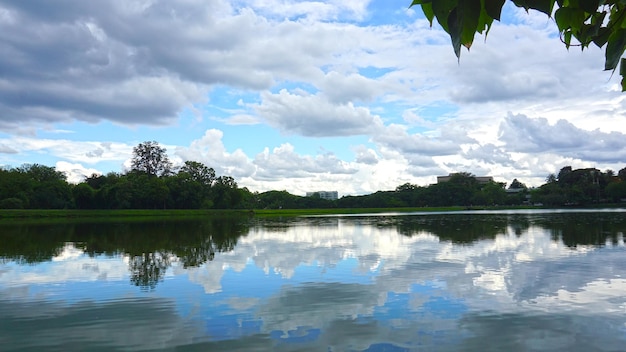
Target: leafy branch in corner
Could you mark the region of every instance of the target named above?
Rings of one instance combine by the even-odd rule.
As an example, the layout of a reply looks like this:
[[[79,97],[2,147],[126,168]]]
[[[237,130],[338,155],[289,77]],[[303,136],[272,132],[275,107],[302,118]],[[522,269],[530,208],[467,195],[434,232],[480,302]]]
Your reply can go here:
[[[626,91],[626,59],[622,57],[626,48],[626,0],[510,0],[517,6],[527,10],[536,10],[554,18],[560,33],[561,40],[568,49],[572,46],[579,46],[584,50],[591,42],[600,48],[605,47],[605,70],[615,71],[619,62],[620,68],[622,91]],[[450,36],[455,54],[460,59],[461,47],[471,48],[475,33],[487,35],[494,20],[500,21],[501,12],[506,0],[413,0],[410,7],[420,5],[424,14],[432,26],[434,18]],[[576,39],[580,44],[572,44],[572,38]]]

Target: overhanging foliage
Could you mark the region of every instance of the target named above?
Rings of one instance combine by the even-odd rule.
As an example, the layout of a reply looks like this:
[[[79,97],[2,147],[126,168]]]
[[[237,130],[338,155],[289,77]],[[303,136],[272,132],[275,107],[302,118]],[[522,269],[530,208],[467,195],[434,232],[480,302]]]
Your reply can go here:
[[[605,70],[615,70],[620,62],[620,70],[622,91],[626,91],[626,59],[621,57],[626,49],[626,0],[510,0],[517,6],[527,10],[534,9],[554,18],[560,33],[561,39],[567,48],[574,45],[579,46],[584,50],[592,43],[601,48],[605,46]],[[460,58],[461,46],[471,48],[475,33],[488,33],[494,20],[500,20],[501,12],[506,0],[413,0],[411,6],[420,5],[425,15],[432,25],[434,18],[450,36],[456,57]],[[572,38],[576,38],[577,42],[572,43]]]

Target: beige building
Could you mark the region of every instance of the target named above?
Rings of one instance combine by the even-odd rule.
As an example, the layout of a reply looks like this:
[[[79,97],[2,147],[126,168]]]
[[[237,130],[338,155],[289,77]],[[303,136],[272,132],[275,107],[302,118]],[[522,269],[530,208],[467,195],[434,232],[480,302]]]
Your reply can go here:
[[[492,176],[474,176],[474,177],[479,184],[486,184],[490,182],[493,182],[494,180]],[[437,183],[449,182],[448,181],[457,173],[451,173],[447,176],[437,176]]]
[[[338,192],[336,191],[319,191],[315,192],[307,192],[305,196],[310,197],[317,195],[319,195],[320,198],[330,200],[337,200],[338,198]]]

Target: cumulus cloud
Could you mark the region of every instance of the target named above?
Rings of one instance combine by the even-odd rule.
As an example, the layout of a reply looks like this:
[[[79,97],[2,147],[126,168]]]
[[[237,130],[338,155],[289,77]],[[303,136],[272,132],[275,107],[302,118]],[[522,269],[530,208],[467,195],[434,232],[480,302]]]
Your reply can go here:
[[[4,144],[0,144],[0,153],[5,154],[14,154],[18,153],[18,151],[11,147]]]
[[[352,148],[356,156],[355,160],[357,163],[361,163],[371,165],[375,165],[378,161],[378,157],[375,151],[363,145],[359,145]]]
[[[603,132],[597,129],[592,131],[584,130],[563,119],[558,120],[555,124],[550,124],[546,118],[532,118],[519,114],[509,114],[500,125],[500,140],[506,144],[507,149],[514,152],[535,153],[554,153],[563,156],[592,161],[619,163],[626,159],[626,134],[615,132]]]
[[[380,118],[370,112],[368,108],[356,106],[350,102],[338,105],[332,104],[324,96],[317,94],[309,94],[303,91],[291,93],[284,89],[276,94],[267,92],[262,94],[262,102],[254,108],[269,124],[286,133],[292,133],[310,137],[346,136],[367,134],[383,124]]]
[[[490,164],[496,164],[504,166],[510,166],[514,163],[510,155],[504,149],[494,145],[494,144],[490,143],[474,147],[470,147],[467,151],[463,153],[464,157],[484,162]]]
[[[64,139],[50,139],[27,137],[14,137],[8,138],[0,139],[0,143],[3,141],[22,153],[33,153],[44,154],[71,162],[78,163],[95,164],[106,161],[122,161],[130,158],[132,151],[132,146],[124,143],[95,141],[76,141]]]
[[[314,26],[287,19],[270,20],[255,13],[267,9],[297,9],[260,2],[237,8],[229,1],[197,2],[134,3],[130,5],[118,0],[88,4],[72,1],[67,6],[23,3],[15,2],[1,5],[4,20],[0,22],[0,40],[4,54],[0,60],[0,66],[5,74],[0,81],[0,105],[1,127],[6,130],[20,122],[48,123],[77,120],[94,122],[105,119],[127,124],[170,124],[187,105],[204,100],[210,85],[221,84],[250,89],[268,88],[278,79],[321,76],[317,65],[332,58],[332,53],[350,43],[350,34],[331,23],[318,23]],[[306,3],[297,3],[303,13],[312,14],[318,20],[347,10],[359,17],[365,12],[366,3]],[[325,15],[313,8],[321,4],[330,11]],[[336,30],[344,31],[342,35],[336,36]]]
[[[330,102],[335,103],[343,104],[356,101],[369,101],[378,95],[382,95],[385,91],[384,86],[381,82],[356,74],[343,75],[334,71],[327,74],[321,85],[321,89],[328,98]]]
[[[194,112],[193,127],[224,131],[229,141],[239,137],[237,128],[265,124],[290,138],[258,143],[254,151],[243,144],[232,150],[206,140],[166,142],[176,161],[199,159],[224,174],[230,174],[258,191],[284,185],[300,191],[312,182],[321,187],[339,185],[350,192],[394,188],[397,181],[427,183],[447,168],[462,167],[508,177],[533,176],[539,184],[547,168],[560,168],[559,162],[618,169],[626,154],[619,140],[625,133],[626,99],[620,92],[618,77],[602,71],[604,56],[601,50],[591,47],[583,53],[568,51],[558,42],[556,24],[545,16],[521,11],[507,1],[502,22],[495,23],[486,42],[478,36],[470,52],[464,52],[459,64],[453,53],[448,36],[437,24],[431,29],[427,19],[399,5],[383,7],[369,1],[281,1],[277,0],[231,1],[130,1],[114,0],[94,2],[68,0],[54,4],[13,1],[0,3],[0,130],[8,135],[0,141],[2,163],[42,162],[34,154],[92,167],[105,160],[121,163],[129,159],[131,147],[122,143],[108,149],[91,142],[71,142],[78,134],[53,142],[48,138],[35,143],[38,132],[71,129],[76,121],[93,124],[107,120],[119,129],[135,128],[140,139],[152,139],[141,126],[171,125],[173,135],[187,133],[187,112]],[[342,160],[339,151],[314,156],[297,154],[302,137],[342,138],[361,135],[372,147],[355,150],[354,162]],[[294,171],[292,183],[286,167],[275,174],[261,167],[288,158],[308,171]],[[509,119],[501,120],[508,110],[521,116],[544,117],[552,124]],[[289,143],[294,154],[273,154],[272,147]],[[15,135],[32,136],[31,142],[19,141]],[[110,163],[108,171],[118,171],[117,164]],[[216,117],[208,109],[219,109]],[[236,110],[227,108],[238,101]]]
[[[258,167],[254,179],[269,180],[280,180],[290,178],[310,177],[316,174],[351,174],[357,171],[331,153],[322,154],[315,157],[307,156],[302,156],[296,153],[293,146],[289,144],[284,144],[279,147],[274,148],[271,154],[268,148],[254,158],[254,164]]]
[[[239,178],[249,176],[255,171],[253,166],[249,161],[245,153],[240,148],[232,152],[227,151],[222,141],[223,132],[215,129],[210,129],[200,138],[191,142],[188,147],[176,147],[174,154],[184,161],[197,161],[215,169],[217,175],[226,175]]]
[[[93,168],[87,168],[80,164],[74,163],[70,163],[63,161],[57,162],[55,167],[57,171],[63,172],[67,177],[67,181],[71,183],[79,183],[85,180],[85,178],[90,176],[94,174],[101,174],[101,171]]]
[[[429,137],[423,134],[410,134],[405,126],[396,124],[392,124],[382,129],[373,137],[373,141],[394,150],[400,151],[404,154],[414,154],[430,156],[448,155],[458,153],[460,150],[459,144],[451,140]]]
[[[556,25],[545,16],[529,15],[522,11],[520,18],[528,19],[539,18],[534,24],[521,25],[510,25],[495,23],[486,41],[475,40],[471,53],[463,54],[459,68],[449,73],[456,75],[457,84],[449,90],[451,99],[460,103],[479,103],[505,101],[518,102],[552,102],[557,101],[561,104],[579,96],[583,97],[589,93],[590,85],[593,90],[606,92],[609,88],[606,81],[611,77],[602,73],[603,66],[601,50],[595,47],[589,47],[585,54],[569,51],[555,39],[558,35]]]

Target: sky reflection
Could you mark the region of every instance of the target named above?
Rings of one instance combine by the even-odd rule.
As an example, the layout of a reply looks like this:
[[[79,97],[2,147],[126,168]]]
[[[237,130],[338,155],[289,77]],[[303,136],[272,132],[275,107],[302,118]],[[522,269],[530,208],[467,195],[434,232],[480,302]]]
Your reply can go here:
[[[152,348],[181,347],[289,350],[316,350],[330,348],[334,351],[410,350],[435,346],[440,350],[476,350],[484,339],[491,339],[491,350],[513,347],[522,350],[560,349],[579,350],[583,348],[609,350],[626,341],[626,263],[623,259],[626,254],[622,233],[601,247],[585,244],[571,246],[554,237],[554,232],[540,225],[511,223],[499,229],[497,235],[467,243],[458,244],[422,230],[416,231],[410,236],[399,234],[398,228],[374,220],[352,218],[335,218],[320,225],[304,221],[279,227],[262,223],[254,224],[230,251],[219,252],[210,260],[197,267],[186,267],[174,256],[161,282],[152,291],[130,285],[129,258],[125,254],[88,256],[70,242],[50,261],[27,265],[7,261],[0,265],[0,313],[6,318],[0,327],[0,340],[16,347],[38,347],[18,338],[31,329],[41,340],[58,346],[67,341],[92,343],[103,348],[139,348],[142,339],[135,341],[126,335],[153,337],[150,329],[137,326],[153,325],[160,334],[146,346]],[[69,335],[63,332],[74,328],[80,322],[81,329]],[[101,336],[93,336],[90,326],[103,331]],[[57,330],[47,328],[51,323]]]

